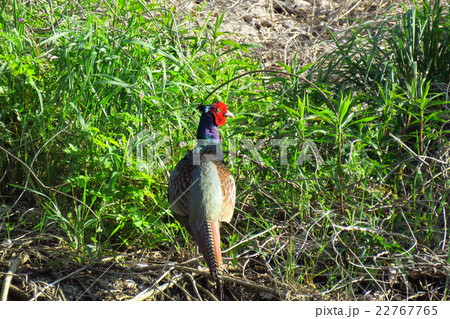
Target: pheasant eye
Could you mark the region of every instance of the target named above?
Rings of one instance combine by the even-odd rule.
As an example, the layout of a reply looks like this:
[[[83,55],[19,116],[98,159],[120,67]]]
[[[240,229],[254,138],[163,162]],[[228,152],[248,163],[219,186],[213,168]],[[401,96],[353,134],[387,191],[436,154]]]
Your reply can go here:
[[[220,113],[221,112],[221,108],[217,108],[216,111],[216,113]]]

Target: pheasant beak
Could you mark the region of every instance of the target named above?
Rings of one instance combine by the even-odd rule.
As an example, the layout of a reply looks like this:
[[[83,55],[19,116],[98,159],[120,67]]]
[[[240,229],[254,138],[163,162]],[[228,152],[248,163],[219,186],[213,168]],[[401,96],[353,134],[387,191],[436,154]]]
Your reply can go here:
[[[234,118],[235,117],[234,114],[229,111],[226,111],[228,112],[224,114],[225,117],[229,117]]]

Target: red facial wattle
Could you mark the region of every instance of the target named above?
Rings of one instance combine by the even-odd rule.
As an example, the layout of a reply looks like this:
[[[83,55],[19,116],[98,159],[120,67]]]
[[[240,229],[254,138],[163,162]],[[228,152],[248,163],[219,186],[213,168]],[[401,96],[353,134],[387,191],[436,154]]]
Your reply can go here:
[[[214,116],[216,125],[219,126],[223,126],[226,122],[226,114],[229,113],[228,110],[227,106],[223,102],[219,102],[215,104],[214,105],[210,110],[210,112],[212,112]]]

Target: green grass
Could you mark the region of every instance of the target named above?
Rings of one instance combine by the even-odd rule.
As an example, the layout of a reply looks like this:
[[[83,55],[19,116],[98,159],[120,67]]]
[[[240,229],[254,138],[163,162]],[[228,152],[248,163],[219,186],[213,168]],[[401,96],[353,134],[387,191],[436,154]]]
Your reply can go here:
[[[249,258],[254,261],[248,271],[260,272],[295,295],[306,287],[314,287],[314,296],[355,300],[370,291],[386,293],[385,299],[408,298],[403,292],[386,294],[397,285],[385,279],[393,268],[398,270],[397,282],[423,288],[409,274],[414,257],[425,250],[448,251],[446,231],[449,196],[448,168],[449,136],[449,95],[439,87],[450,82],[449,7],[440,5],[439,1],[424,1],[400,16],[388,14],[341,35],[334,35],[336,49],[310,66],[280,64],[286,71],[314,82],[315,87],[297,77],[270,73],[254,73],[229,82],[205,102],[224,101],[235,115],[221,130],[230,168],[237,181],[237,205],[231,225],[224,225],[223,248],[234,246],[227,255],[237,269]],[[38,3],[30,7],[18,0],[0,5],[0,199],[3,204],[40,207],[39,218],[7,211],[1,213],[1,238],[14,237],[25,230],[58,234],[80,258],[94,260],[116,251],[139,249],[170,250],[176,236],[184,236],[175,246],[178,252],[193,241],[171,216],[166,193],[169,172],[195,143],[196,107],[212,90],[242,73],[260,69],[262,64],[249,58],[248,46],[232,42],[221,30],[222,15],[209,17],[201,24],[194,16],[160,4],[143,5],[138,1],[116,1],[107,7],[96,1]],[[435,283],[422,299],[448,299],[448,287]]]

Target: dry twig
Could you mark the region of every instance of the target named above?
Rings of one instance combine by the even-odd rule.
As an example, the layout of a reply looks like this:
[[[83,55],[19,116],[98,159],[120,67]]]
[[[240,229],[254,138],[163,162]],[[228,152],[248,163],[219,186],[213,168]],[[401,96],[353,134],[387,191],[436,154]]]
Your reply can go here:
[[[132,301],[140,301],[152,298],[153,297],[176,284],[179,280],[183,278],[183,274],[178,274],[180,275],[177,275],[168,282],[158,287],[153,288],[147,291],[142,292],[136,296],[129,300]]]
[[[38,297],[45,292],[45,290],[57,284],[62,281],[63,281],[88,268],[88,266],[83,266],[85,267],[80,268],[61,278],[60,278],[49,284],[48,284],[35,295],[30,301],[38,300],[37,299]]]
[[[8,295],[8,293],[13,275],[14,275],[19,267],[23,264],[28,261],[29,258],[27,254],[20,254],[19,257],[10,260],[10,266],[8,272],[5,277],[3,281],[2,289],[0,295],[0,301],[7,301]]]

